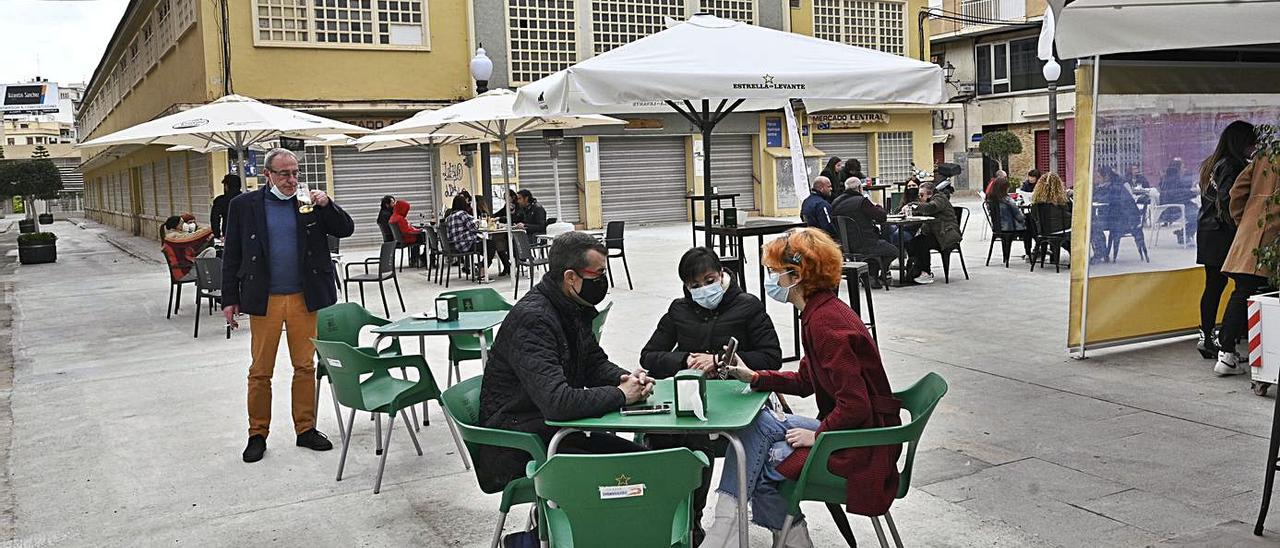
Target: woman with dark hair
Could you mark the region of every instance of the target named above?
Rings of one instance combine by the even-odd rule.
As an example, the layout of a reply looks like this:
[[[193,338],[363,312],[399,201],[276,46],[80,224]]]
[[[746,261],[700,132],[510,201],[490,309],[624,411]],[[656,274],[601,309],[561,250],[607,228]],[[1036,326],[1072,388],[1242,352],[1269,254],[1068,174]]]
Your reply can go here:
[[[1000,225],[997,229],[1003,232],[1018,232],[1023,233],[1024,259],[1030,259],[1032,252],[1033,236],[1029,231],[1025,215],[1009,195],[1010,184],[1007,178],[996,179],[988,188],[984,200],[989,211],[997,212]]]
[[[189,274],[194,265],[194,260],[198,254],[211,244],[213,237],[213,233],[210,227],[197,224],[194,215],[188,212],[184,212],[179,216],[170,216],[162,225],[162,251],[165,256],[174,280],[181,279]]]
[[[821,172],[820,176],[826,177],[834,183],[843,183],[843,179],[837,179],[843,166],[843,161],[837,156],[831,156],[828,160],[825,166]]]
[[[861,180],[866,181],[867,177],[862,171],[862,167],[859,160],[855,158],[845,159],[843,165],[837,174],[838,178],[831,181],[842,183],[852,177],[856,177]]]
[[[1200,302],[1200,334],[1197,349],[1205,360],[1217,358],[1218,345],[1213,332],[1216,325],[1219,305],[1229,279],[1220,271],[1236,234],[1236,227],[1230,213],[1230,191],[1236,179],[1246,166],[1257,143],[1257,134],[1253,124],[1238,120],[1231,123],[1225,128],[1213,153],[1202,162],[1199,173],[1200,203],[1197,237],[1197,263],[1204,266],[1205,285]]]
[[[786,522],[787,501],[777,488],[784,479],[797,479],[818,433],[901,425],[900,402],[892,393],[877,346],[859,316],[833,290],[841,281],[843,258],[837,244],[820,229],[799,228],[765,244],[763,262],[768,271],[765,285],[768,297],[799,309],[804,352],[797,371],[757,371],[739,364],[728,367],[729,376],[748,383],[755,391],[770,391],[805,397],[816,395],[819,419],[767,411],[759,413],[751,425],[737,432],[747,457],[747,490],[740,493],[734,449],[727,455],[719,487],[714,522],[701,546],[708,548],[737,546],[737,500],[746,496],[753,506],[752,521],[774,532],[774,546],[812,546],[803,516],[793,521],[786,539],[779,538]],[[846,507],[849,512],[872,516],[885,514],[898,491],[899,473],[896,465],[901,445],[847,449],[833,454],[824,466],[833,473],[846,479]]]
[[[376,222],[383,236],[383,242],[390,242],[394,239],[389,227],[390,219],[394,212],[394,206],[397,200],[392,195],[384,195],[380,202],[380,209],[377,217]]]

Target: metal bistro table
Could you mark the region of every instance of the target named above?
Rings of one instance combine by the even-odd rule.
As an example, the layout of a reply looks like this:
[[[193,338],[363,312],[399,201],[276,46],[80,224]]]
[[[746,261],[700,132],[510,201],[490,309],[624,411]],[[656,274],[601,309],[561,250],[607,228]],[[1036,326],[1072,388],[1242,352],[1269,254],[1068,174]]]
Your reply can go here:
[[[769,396],[769,392],[743,391],[749,385],[735,380],[707,380],[707,422],[693,417],[677,417],[674,412],[663,414],[622,416],[617,410],[598,418],[588,418],[569,421],[546,421],[547,425],[561,429],[552,437],[548,447],[548,458],[555,455],[558,446],[565,436],[579,431],[642,432],[648,434],[677,434],[700,433],[725,437],[734,448],[738,466],[739,495],[745,495],[747,486],[745,449],[735,432],[749,426],[763,407]],[[656,380],[654,394],[649,398],[649,402],[674,402],[673,379]],[[740,546],[748,546],[747,496],[740,496],[738,502],[738,515]]]
[[[723,194],[701,195],[689,195],[684,198],[689,202],[691,224],[692,230],[693,246],[698,246],[697,235],[697,231],[705,229],[697,219],[697,203],[701,201],[709,201],[713,203],[714,210],[718,212],[723,209],[722,202],[727,200],[731,203],[730,207],[736,208],[736,198],[742,194],[737,193],[721,193]]]
[[[774,220],[753,220],[736,227],[727,227],[720,225],[711,225],[710,233],[728,240],[735,254],[743,265],[739,275],[745,277],[745,239],[754,236],[758,238],[757,257],[759,276],[759,298],[767,305],[768,300],[764,289],[765,269],[762,261],[764,236],[783,233],[794,228],[805,227],[805,223],[796,221]],[[799,312],[789,305],[793,313],[794,354],[790,357],[784,357],[783,361],[788,362],[800,359],[800,339]],[[746,288],[745,278],[741,287]]]
[[[883,224],[887,226],[898,226],[899,233],[895,243],[898,250],[898,260],[899,268],[898,287],[906,285],[906,263],[904,239],[901,235],[902,230],[908,228],[921,225],[928,221],[934,220],[934,217],[928,216],[915,216],[889,215]]]

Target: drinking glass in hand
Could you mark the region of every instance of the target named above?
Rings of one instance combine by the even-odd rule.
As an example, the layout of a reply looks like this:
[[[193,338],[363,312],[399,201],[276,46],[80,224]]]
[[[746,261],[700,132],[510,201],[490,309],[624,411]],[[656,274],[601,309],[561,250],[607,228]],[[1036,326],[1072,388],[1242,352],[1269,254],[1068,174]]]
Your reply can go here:
[[[313,211],[313,203],[309,188],[307,184],[301,181],[297,182],[297,188],[295,194],[298,204],[298,209],[300,213],[306,214]]]

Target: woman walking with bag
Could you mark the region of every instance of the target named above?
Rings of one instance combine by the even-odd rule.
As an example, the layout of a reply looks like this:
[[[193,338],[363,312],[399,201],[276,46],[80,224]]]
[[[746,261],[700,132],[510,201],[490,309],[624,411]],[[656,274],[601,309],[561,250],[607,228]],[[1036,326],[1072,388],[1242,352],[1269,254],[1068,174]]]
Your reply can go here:
[[[1197,235],[1197,263],[1204,266],[1205,285],[1200,302],[1200,333],[1197,348],[1204,359],[1217,359],[1218,346],[1214,334],[1218,310],[1228,279],[1221,270],[1237,231],[1230,209],[1230,192],[1237,178],[1245,168],[1258,140],[1253,124],[1237,120],[1225,128],[1213,153],[1201,164],[1199,178],[1201,196]]]

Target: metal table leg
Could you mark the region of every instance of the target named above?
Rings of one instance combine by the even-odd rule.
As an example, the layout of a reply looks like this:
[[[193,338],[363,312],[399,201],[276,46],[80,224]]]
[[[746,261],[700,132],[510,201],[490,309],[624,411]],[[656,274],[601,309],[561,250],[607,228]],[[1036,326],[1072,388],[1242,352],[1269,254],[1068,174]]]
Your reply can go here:
[[[1254,530],[1254,535],[1262,536],[1265,522],[1268,512],[1277,469],[1277,459],[1280,452],[1280,432],[1276,431],[1280,423],[1280,395],[1277,395],[1267,460],[1262,502],[1258,518]]]
[[[747,501],[749,497],[747,492],[746,461],[745,450],[740,440],[730,432],[720,432],[716,434],[725,436],[733,447],[737,460],[737,473],[739,486],[738,509],[739,541],[739,546],[745,547],[749,546],[748,533],[749,524],[747,513]]]

